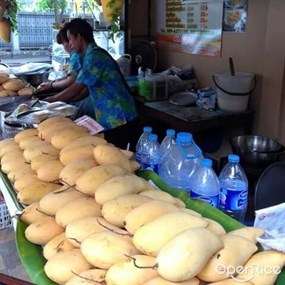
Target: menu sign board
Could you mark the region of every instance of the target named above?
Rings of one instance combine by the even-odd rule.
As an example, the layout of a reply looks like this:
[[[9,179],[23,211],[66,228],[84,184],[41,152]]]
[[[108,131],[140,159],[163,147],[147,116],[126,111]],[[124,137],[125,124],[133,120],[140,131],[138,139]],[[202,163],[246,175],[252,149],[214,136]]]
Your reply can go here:
[[[157,41],[160,46],[167,49],[195,54],[214,56],[220,56],[221,52],[222,25],[223,19],[223,0],[157,0],[157,10],[162,12],[158,13],[157,22]]]

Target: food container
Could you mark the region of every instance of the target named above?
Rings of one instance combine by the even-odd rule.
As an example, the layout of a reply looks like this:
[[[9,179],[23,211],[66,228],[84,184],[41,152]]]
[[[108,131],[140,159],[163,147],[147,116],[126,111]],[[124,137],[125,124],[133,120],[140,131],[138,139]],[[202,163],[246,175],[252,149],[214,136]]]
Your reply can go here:
[[[234,153],[239,155],[242,163],[248,166],[259,168],[264,168],[280,159],[282,153],[284,153],[284,147],[275,140],[264,136],[254,135],[241,135],[230,138],[230,142],[231,146]]]

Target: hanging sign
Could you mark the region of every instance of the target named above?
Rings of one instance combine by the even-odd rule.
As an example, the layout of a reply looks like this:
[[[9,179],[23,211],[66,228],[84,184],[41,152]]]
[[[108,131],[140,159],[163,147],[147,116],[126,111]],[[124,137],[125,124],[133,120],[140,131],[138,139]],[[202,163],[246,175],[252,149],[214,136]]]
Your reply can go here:
[[[160,47],[174,51],[183,52],[200,55],[217,56],[221,55],[222,26],[223,18],[223,0],[157,0],[157,11],[161,11],[157,17],[157,42]]]

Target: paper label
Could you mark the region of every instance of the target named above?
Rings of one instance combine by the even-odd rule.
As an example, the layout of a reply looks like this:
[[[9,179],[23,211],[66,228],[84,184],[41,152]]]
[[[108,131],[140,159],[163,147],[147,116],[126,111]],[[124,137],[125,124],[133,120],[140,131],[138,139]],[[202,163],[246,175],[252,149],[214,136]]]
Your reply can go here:
[[[94,135],[104,130],[103,126],[102,126],[96,121],[90,117],[86,115],[83,116],[75,120],[75,123],[78,125],[86,127],[89,131],[90,135]]]

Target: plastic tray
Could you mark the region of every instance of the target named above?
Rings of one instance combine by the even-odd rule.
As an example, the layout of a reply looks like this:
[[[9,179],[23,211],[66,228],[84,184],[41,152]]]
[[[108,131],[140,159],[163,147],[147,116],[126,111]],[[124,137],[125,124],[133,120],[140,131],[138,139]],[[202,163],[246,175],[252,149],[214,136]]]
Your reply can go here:
[[[215,220],[223,226],[227,232],[236,229],[244,227],[244,225],[228,216],[220,211],[201,201],[189,199],[188,193],[171,188],[165,183],[154,172],[146,170],[137,171],[137,175],[149,181],[151,181],[159,188],[175,197],[181,199],[185,203],[187,207],[198,212],[204,216]],[[18,253],[21,261],[25,269],[32,281],[36,284],[54,285],[56,284],[47,277],[43,268],[46,261],[43,256],[41,247],[31,243],[26,239],[24,233],[27,226],[25,223],[19,220],[17,224],[16,233],[16,244]],[[285,285],[285,269],[284,267],[274,285]],[[5,184],[9,187],[9,182]],[[11,187],[11,193],[13,190]]]

